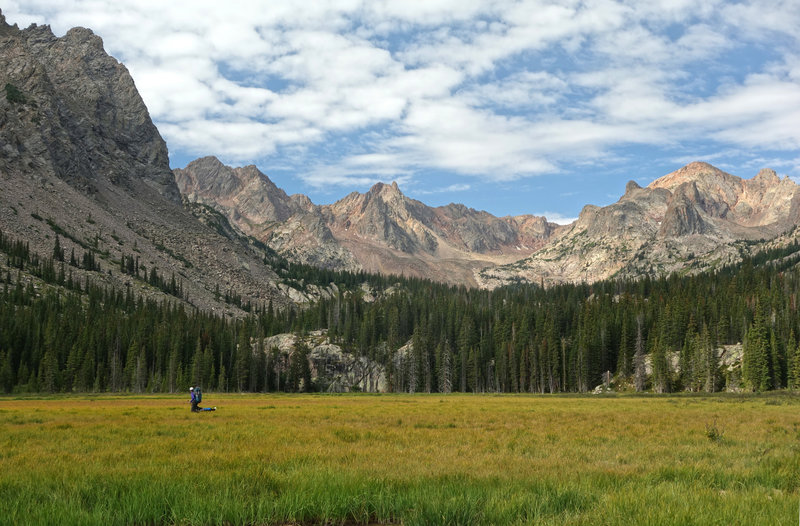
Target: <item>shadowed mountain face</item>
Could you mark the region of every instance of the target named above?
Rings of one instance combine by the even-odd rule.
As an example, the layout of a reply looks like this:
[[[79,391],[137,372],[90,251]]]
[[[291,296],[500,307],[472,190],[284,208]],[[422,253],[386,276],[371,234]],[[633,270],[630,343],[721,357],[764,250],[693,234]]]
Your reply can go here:
[[[211,156],[193,161],[184,169],[175,170],[175,177],[184,199],[190,203],[202,203],[213,207],[225,216],[244,233],[265,242],[280,253],[302,262],[330,268],[410,275],[458,284],[475,285],[474,274],[478,268],[513,261],[530,254],[545,243],[559,227],[541,217],[525,216],[500,218],[456,204],[433,208],[405,196],[395,184],[378,183],[365,193],[354,192],[333,204],[317,206],[303,195],[288,196],[253,166],[230,169]]]
[[[722,171],[708,164],[696,161],[653,182],[645,189],[630,181],[625,193],[617,203],[602,208],[586,206],[577,220],[543,248],[515,265],[486,269],[480,275],[482,285],[492,286],[520,279],[550,283],[584,281],[589,282],[614,276],[656,275],[687,269],[694,271],[721,266],[739,260],[741,242],[773,238],[793,228],[800,218],[800,195],[797,185],[787,177],[780,180],[773,170],[763,170],[752,179],[745,180]]]
[[[87,29],[75,28],[57,39],[48,27],[32,26],[24,30],[8,25],[0,13],[0,111],[0,228],[6,235],[29,242],[31,250],[45,256],[53,253],[56,235],[68,258],[72,252],[79,261],[89,251],[99,262],[100,272],[73,267],[67,268],[76,277],[122,289],[128,287],[145,297],[164,297],[161,290],[124,272],[123,257],[134,258],[146,277],[161,276],[183,284],[183,301],[201,308],[238,315],[238,308],[221,302],[214,290],[230,291],[245,301],[288,303],[287,295],[276,286],[277,275],[253,251],[237,240],[227,239],[196,219],[181,206],[180,195],[169,165],[166,145],[155,128],[126,68],[104,52],[102,40]]]

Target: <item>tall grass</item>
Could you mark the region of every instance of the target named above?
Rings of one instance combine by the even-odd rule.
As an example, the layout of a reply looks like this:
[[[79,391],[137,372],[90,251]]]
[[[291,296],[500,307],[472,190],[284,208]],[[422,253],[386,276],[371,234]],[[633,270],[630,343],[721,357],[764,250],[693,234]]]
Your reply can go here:
[[[35,400],[0,398],[0,523],[15,524],[452,524],[657,524],[792,524],[796,518],[800,491],[800,399],[793,396],[623,397],[613,398],[510,396],[375,396],[209,395],[209,402],[220,406],[216,413],[191,414],[182,397],[69,397]]]

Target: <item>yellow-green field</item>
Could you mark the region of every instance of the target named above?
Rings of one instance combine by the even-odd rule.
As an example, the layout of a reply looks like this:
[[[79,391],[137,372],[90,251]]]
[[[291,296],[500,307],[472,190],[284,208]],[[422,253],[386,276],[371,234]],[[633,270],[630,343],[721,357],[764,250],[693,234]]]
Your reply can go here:
[[[203,405],[218,405],[218,412],[190,414],[185,396],[64,397],[49,399],[0,399],[0,524],[572,524],[576,525],[657,524],[797,524],[800,490],[800,398],[785,393],[767,396],[637,397],[369,395],[208,395]]]

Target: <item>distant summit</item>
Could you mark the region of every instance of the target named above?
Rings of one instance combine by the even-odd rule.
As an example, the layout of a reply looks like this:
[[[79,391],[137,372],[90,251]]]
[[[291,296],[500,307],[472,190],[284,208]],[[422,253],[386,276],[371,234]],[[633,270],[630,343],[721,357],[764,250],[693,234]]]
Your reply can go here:
[[[616,276],[660,275],[680,270],[700,271],[736,261],[741,257],[738,242],[773,238],[794,228],[800,221],[800,192],[797,185],[787,177],[781,180],[773,170],[764,169],[751,179],[742,179],[703,162],[693,162],[654,181],[644,189],[632,181],[626,187],[625,193],[617,203],[604,207],[586,206],[576,221],[536,253],[514,265],[485,269],[480,275],[484,286],[494,286],[522,279],[533,282],[557,283],[582,281],[591,282]]]
[[[185,169],[175,169],[176,181],[186,201],[212,206],[244,233],[263,241],[280,253],[298,261],[328,268],[410,275],[454,283],[475,285],[474,271],[483,267],[517,260],[542,246],[559,227],[543,218],[530,215],[500,218],[456,204],[433,208],[404,195],[397,184],[376,183],[365,193],[353,192],[333,204],[318,206],[302,195],[288,196],[255,167],[228,168],[214,158],[204,158],[191,162]]]

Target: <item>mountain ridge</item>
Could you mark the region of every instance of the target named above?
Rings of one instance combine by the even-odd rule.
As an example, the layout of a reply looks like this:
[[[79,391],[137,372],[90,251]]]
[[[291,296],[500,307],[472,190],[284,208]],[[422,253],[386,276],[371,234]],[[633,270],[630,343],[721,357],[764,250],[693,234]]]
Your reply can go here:
[[[703,162],[694,162],[655,180],[644,189],[634,182],[629,182],[623,195],[617,202],[605,207],[585,206],[577,220],[566,228],[561,235],[539,251],[515,264],[482,270],[479,279],[484,287],[519,281],[557,283],[583,281],[588,282],[615,277],[629,277],[666,274],[689,269],[695,272],[735,262],[741,258],[739,243],[774,238],[790,230],[800,222],[800,188],[788,177],[780,179],[773,170],[763,169],[751,179],[744,179],[727,173]]]
[[[329,205],[308,204],[296,217],[314,217],[314,224],[327,235],[328,247],[336,246],[350,256],[347,269],[421,276],[456,283],[490,288],[522,280],[534,283],[588,282],[619,276],[652,275],[684,269],[690,260],[693,268],[707,268],[735,261],[740,255],[735,243],[776,237],[800,222],[800,190],[788,176],[781,180],[773,170],[763,169],[750,179],[739,178],[704,162],[693,162],[651,182],[646,188],[631,180],[617,202],[605,207],[586,205],[573,223],[559,226],[535,215],[499,217],[455,203],[435,208],[405,196],[396,184],[377,183],[364,193],[354,192]],[[292,231],[287,219],[276,217],[257,237],[275,248],[272,231]],[[238,211],[221,196],[206,195],[207,203],[219,207],[236,224]],[[185,170],[192,171],[195,179],[207,177],[193,161]],[[338,268],[336,260],[316,251],[317,260],[326,260],[331,268]],[[194,199],[191,187],[180,183],[184,198]],[[293,236],[296,253],[306,241]],[[278,247],[278,251],[291,258],[294,253]],[[250,176],[268,177],[256,169]],[[176,177],[180,182],[182,170],[177,169]]]
[[[750,179],[742,179],[702,162],[691,163],[642,187],[631,180],[617,203],[604,207],[586,205],[575,222],[560,226],[536,215],[499,217],[455,203],[433,208],[404,194],[397,184],[377,183],[365,193],[353,192],[332,204],[318,205],[302,194],[288,195],[254,165],[231,169],[212,156],[195,160],[182,169],[170,170],[166,145],[152,121],[126,67],[104,52],[102,40],[87,29],[75,28],[59,38],[46,26],[10,27],[0,13],[0,85],[6,84],[6,98],[0,97],[0,178],[2,185],[0,227],[18,237],[31,240],[32,248],[47,254],[55,234],[63,236],[66,249],[91,252],[106,260],[104,282],[123,287],[129,279],[110,270],[135,252],[149,269],[167,269],[186,281],[197,307],[226,310],[238,316],[239,310],[219,303],[219,288],[252,301],[288,303],[292,294],[267,262],[269,249],[294,261],[328,269],[418,276],[457,285],[488,287],[520,282],[549,284],[700,270],[732,262],[741,256],[737,243],[776,238],[800,223],[800,193],[795,182],[766,168]]]
[[[206,157],[190,162],[185,168],[174,170],[177,183],[186,202],[201,202],[214,207],[243,232],[264,242],[283,255],[305,263],[343,270],[362,270],[387,274],[401,274],[436,279],[456,284],[473,284],[474,269],[487,265],[515,260],[519,254],[528,254],[540,246],[560,227],[541,217],[526,215],[500,218],[456,203],[433,208],[402,193],[397,183],[377,183],[364,193],[352,192],[332,204],[316,205],[300,193],[290,197],[276,187],[266,175],[251,166],[235,168],[225,167],[216,157]],[[253,203],[264,203],[263,207],[248,208]],[[228,180],[240,181],[229,185]],[[249,194],[244,187],[255,191]]]

